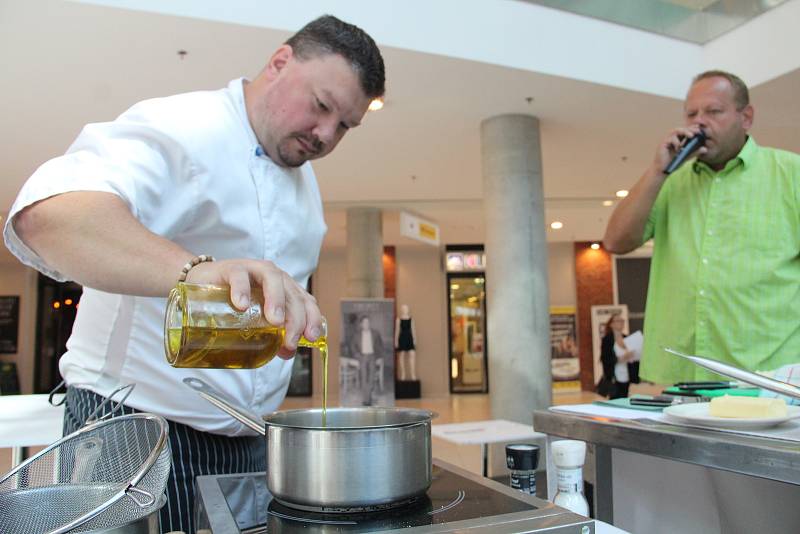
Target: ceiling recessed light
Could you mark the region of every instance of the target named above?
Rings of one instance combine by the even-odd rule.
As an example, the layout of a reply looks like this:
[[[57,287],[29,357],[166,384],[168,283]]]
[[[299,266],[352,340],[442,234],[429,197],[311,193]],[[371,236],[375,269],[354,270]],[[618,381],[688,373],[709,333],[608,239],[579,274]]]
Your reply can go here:
[[[383,100],[379,98],[375,98],[370,102],[369,107],[368,106],[369,111],[375,111],[379,110],[383,108],[384,104]]]
[[[617,197],[622,198],[628,196],[629,192],[628,190],[618,190],[615,194]]]
[[[563,228],[563,223],[560,221],[553,221],[552,223],[551,221],[550,227],[555,230],[557,230]]]
[[[596,250],[600,249],[600,244],[596,242],[595,242],[590,245],[590,247],[591,249]]]
[[[602,205],[607,207],[613,205],[613,201],[611,200],[604,200],[602,203]]]

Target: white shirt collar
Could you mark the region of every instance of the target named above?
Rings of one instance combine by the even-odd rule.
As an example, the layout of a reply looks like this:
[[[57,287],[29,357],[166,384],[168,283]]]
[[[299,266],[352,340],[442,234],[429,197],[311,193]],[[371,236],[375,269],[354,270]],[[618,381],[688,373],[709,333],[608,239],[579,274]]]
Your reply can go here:
[[[236,104],[237,111],[251,146],[250,149],[257,157],[262,157],[270,159],[266,152],[260,144],[250,122],[246,106],[244,92],[244,84],[250,82],[247,78],[242,77],[233,80],[227,85]]]

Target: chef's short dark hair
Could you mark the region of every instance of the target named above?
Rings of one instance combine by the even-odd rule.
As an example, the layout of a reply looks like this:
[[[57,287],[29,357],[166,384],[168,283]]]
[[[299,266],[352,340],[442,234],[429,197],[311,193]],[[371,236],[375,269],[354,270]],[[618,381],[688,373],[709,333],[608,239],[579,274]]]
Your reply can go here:
[[[338,54],[348,61],[359,77],[362,89],[368,98],[378,98],[383,96],[385,91],[385,70],[381,53],[373,39],[362,29],[330,15],[324,15],[310,22],[284,43],[292,47],[294,55],[301,60],[306,60],[326,54]]]

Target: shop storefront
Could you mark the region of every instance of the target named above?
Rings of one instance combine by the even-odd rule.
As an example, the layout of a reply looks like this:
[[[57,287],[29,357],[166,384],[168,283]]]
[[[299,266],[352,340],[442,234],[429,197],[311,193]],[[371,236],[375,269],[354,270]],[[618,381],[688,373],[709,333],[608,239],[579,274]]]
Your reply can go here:
[[[485,255],[482,245],[447,245],[445,254],[449,320],[448,345],[450,393],[488,393],[488,374],[486,338],[486,300]]]

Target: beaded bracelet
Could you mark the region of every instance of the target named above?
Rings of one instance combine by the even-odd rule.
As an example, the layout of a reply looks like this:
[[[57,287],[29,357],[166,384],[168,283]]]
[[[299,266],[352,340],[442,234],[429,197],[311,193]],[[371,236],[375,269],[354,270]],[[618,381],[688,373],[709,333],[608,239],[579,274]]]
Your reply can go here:
[[[178,282],[185,282],[189,271],[194,267],[201,263],[214,261],[214,257],[209,255],[200,255],[195,257],[184,265],[181,271],[181,273],[178,279]]]

